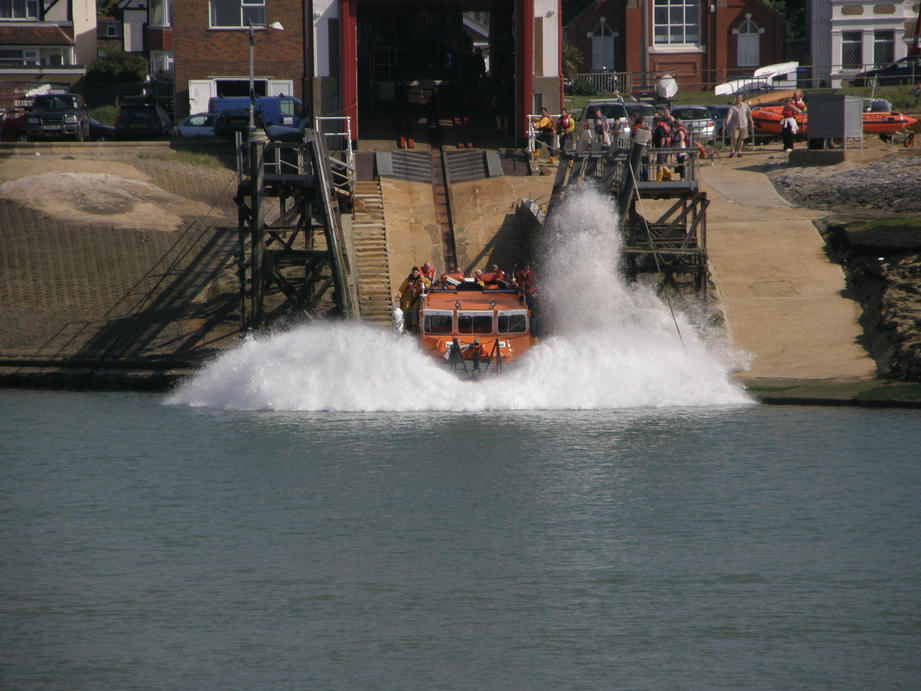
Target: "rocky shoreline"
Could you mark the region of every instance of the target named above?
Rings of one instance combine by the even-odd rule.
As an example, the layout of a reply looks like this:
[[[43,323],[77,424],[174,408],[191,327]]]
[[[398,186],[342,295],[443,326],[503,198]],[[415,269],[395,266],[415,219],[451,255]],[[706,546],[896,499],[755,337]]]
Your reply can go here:
[[[794,205],[830,212],[818,225],[827,243],[829,256],[843,266],[851,292],[862,304],[866,346],[876,361],[880,378],[921,383],[921,229],[921,155],[898,153],[861,165],[843,164],[826,168],[804,167],[775,170],[769,176],[778,192]]]

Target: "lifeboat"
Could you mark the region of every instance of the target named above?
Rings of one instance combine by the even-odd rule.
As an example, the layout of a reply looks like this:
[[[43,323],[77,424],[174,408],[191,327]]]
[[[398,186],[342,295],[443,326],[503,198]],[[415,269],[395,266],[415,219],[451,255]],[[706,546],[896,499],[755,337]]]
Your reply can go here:
[[[918,120],[897,112],[863,112],[863,130],[865,134],[892,134],[914,125]],[[756,133],[781,136],[781,113],[784,106],[766,106],[752,110],[752,118]],[[798,135],[805,135],[807,131],[807,113],[798,113],[795,117],[798,128]]]
[[[472,377],[484,373],[501,371],[503,367],[520,360],[532,346],[531,315],[524,295],[504,282],[484,280],[482,284],[468,278],[459,281],[450,289],[432,289],[420,298],[418,342],[423,351],[446,364],[456,373]]]

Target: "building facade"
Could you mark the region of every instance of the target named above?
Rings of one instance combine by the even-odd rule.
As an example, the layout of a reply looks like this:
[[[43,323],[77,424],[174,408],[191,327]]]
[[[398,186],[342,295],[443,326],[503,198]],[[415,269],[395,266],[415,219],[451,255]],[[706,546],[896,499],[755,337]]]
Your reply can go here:
[[[837,88],[847,79],[862,71],[885,66],[908,55],[908,51],[916,37],[917,19],[919,11],[918,0],[868,2],[837,0],[810,0],[806,6],[813,67],[813,79],[816,84]]]
[[[85,65],[96,58],[96,0],[0,0],[0,107],[8,109],[18,105],[34,91],[52,89],[68,90],[81,84],[86,71]]]
[[[566,24],[565,33],[567,41],[579,49],[585,59],[581,72],[609,71],[628,74],[628,90],[650,88],[659,75],[669,74],[676,78],[681,86],[693,90],[712,88],[715,84],[750,74],[758,66],[781,62],[784,58],[784,19],[758,0],[717,0],[710,2],[695,0],[598,0]]]
[[[408,97],[412,108],[422,108],[422,100],[444,114],[485,123],[501,116],[511,121],[514,133],[524,136],[527,115],[546,105],[556,112],[561,106],[561,45],[560,0],[354,0],[173,0],[173,19],[177,115],[203,109],[211,95],[247,95],[248,63],[248,21],[259,27],[278,21],[284,26],[284,33],[256,30],[254,45],[254,73],[257,94],[290,94],[304,101],[311,116],[349,116],[353,138],[390,129]]]
[[[172,39],[176,96],[175,105],[177,118],[192,113],[205,111],[210,97],[248,96],[249,90],[250,25],[253,27],[253,79],[256,95],[288,95],[303,100],[305,79],[305,3],[301,0],[172,0]],[[277,22],[282,30],[267,28]]]

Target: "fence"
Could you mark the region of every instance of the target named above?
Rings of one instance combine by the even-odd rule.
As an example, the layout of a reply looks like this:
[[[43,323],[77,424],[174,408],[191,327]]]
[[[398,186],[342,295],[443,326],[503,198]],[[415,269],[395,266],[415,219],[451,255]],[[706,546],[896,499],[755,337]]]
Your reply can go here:
[[[606,95],[618,92],[624,95],[653,95],[657,80],[665,73],[619,72],[579,72],[572,77],[574,91],[582,93],[587,90],[589,95]],[[869,63],[857,66],[845,66],[841,64],[823,64],[799,65],[791,88],[809,89],[824,88],[840,88],[848,85],[859,73],[880,67]],[[685,92],[712,91],[717,84],[743,79],[752,79],[753,68],[727,68],[718,70],[704,70],[700,72],[677,70],[668,72],[678,83],[680,90]]]

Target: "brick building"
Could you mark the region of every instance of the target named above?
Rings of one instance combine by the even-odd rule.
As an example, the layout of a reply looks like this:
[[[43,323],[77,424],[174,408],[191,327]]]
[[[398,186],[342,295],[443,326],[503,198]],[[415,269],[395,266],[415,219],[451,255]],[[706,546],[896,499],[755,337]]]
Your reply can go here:
[[[257,94],[289,94],[304,101],[311,116],[350,116],[353,136],[390,137],[400,97],[408,84],[426,99],[438,91],[425,115],[431,117],[436,106],[445,108],[441,115],[460,115],[459,109],[470,108],[477,111],[472,119],[485,127],[500,115],[513,124],[511,136],[525,135],[525,116],[545,105],[556,111],[561,105],[561,45],[560,0],[188,0],[173,0],[173,34],[177,116],[204,109],[211,95],[248,95],[248,22],[262,26],[278,21],[284,26],[284,33],[256,30],[254,70]],[[485,73],[470,78],[470,58],[477,49],[485,62]]]
[[[303,101],[305,77],[305,3],[301,1],[266,0],[262,2],[247,0],[174,0],[172,18],[172,40],[176,96],[176,118],[206,109],[211,96],[246,96],[249,92],[249,22],[254,25],[254,86],[256,95],[290,95]],[[277,31],[266,27],[277,21],[284,30]]]
[[[610,71],[629,74],[629,83],[635,88],[652,87],[657,76],[668,73],[677,78],[680,85],[689,90],[708,89],[721,82],[751,73],[757,66],[781,62],[784,58],[784,22],[782,17],[758,0],[715,0],[711,2],[696,0],[597,0],[563,27],[566,40],[580,49],[585,60],[580,72]]]
[[[50,88],[65,90],[81,85],[86,71],[85,66],[96,58],[96,5],[94,0],[30,0],[26,2],[0,2],[0,108],[8,109],[23,103],[30,91]]]

